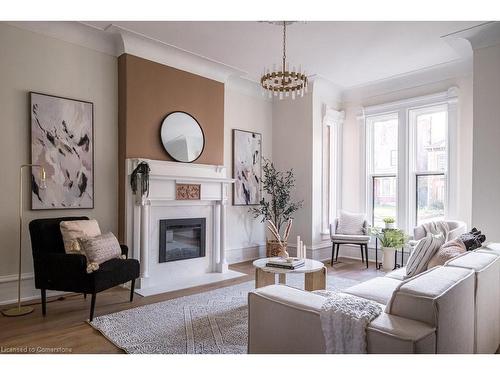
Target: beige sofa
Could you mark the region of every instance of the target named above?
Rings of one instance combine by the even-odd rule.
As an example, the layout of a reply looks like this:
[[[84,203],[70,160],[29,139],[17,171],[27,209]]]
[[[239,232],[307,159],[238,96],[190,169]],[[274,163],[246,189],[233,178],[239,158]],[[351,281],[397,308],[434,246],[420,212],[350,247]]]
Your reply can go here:
[[[384,312],[370,323],[367,329],[367,353],[494,353],[500,342],[499,325],[498,302],[500,294],[500,258],[492,252],[486,254],[479,252],[468,253],[444,266],[436,267],[404,281],[388,277],[378,277],[347,289],[345,293],[373,300],[383,306]],[[282,285],[271,285],[249,293],[249,327],[248,353],[325,353],[325,345],[319,314],[326,297]]]

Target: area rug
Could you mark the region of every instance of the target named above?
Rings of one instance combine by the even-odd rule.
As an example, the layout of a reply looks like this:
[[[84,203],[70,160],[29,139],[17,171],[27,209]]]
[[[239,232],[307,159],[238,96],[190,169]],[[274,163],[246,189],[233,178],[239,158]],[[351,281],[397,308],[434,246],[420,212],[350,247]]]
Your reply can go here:
[[[254,281],[243,283],[198,294],[160,302],[94,318],[90,325],[100,332],[114,344],[129,354],[211,354],[235,354],[247,352],[247,294],[254,289]],[[327,290],[341,291],[360,282],[350,279],[328,276],[327,281]],[[300,277],[290,277],[286,284],[297,287],[303,287],[303,276],[297,275],[288,275]]]

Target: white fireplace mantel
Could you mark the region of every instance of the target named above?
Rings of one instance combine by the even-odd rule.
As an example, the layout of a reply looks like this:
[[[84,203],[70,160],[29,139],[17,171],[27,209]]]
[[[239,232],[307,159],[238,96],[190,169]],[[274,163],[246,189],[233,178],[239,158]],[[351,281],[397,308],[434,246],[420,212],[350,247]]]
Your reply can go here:
[[[178,283],[182,279],[191,285],[190,279],[197,278],[201,280],[200,275],[214,273],[224,274],[228,272],[225,247],[226,229],[226,206],[228,198],[228,187],[235,180],[226,177],[226,168],[222,166],[182,163],[135,158],[126,160],[126,214],[125,237],[134,257],[140,260],[141,266],[141,276],[139,282],[139,288],[157,287],[161,284]],[[158,218],[180,218],[194,216],[206,216],[207,224],[207,243],[206,259],[184,260],[169,263],[158,263]],[[149,191],[148,196],[136,196],[132,193],[130,185],[130,176],[137,165],[143,161],[148,163],[150,168]],[[200,200],[176,200],[176,186],[180,183],[200,184]],[[173,289],[167,285],[167,290]]]

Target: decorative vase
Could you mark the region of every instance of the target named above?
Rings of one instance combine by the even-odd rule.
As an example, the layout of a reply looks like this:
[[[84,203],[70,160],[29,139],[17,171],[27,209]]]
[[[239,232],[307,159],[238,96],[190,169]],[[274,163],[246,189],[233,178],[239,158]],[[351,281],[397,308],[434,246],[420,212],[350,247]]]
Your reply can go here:
[[[383,255],[382,263],[382,267],[385,271],[389,271],[394,269],[395,267],[395,257],[396,249],[392,247],[382,247]]]
[[[266,257],[278,257],[276,256],[284,257],[288,257],[288,254],[286,250],[287,248],[287,243],[281,243],[284,245],[280,245],[280,243],[276,240],[268,240],[266,244]]]
[[[385,229],[394,229],[394,223],[385,223]]]

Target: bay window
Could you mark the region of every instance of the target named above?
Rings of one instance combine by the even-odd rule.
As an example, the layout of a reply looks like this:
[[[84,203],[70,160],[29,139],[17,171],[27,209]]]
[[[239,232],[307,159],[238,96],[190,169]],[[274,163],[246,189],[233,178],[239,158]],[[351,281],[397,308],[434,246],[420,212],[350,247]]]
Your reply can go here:
[[[427,221],[444,219],[454,212],[457,202],[451,203],[450,196],[454,196],[456,187],[452,182],[455,177],[456,161],[456,150],[453,146],[456,141],[457,101],[457,91],[455,87],[445,92],[366,108],[360,119],[364,126],[366,142],[365,150],[366,154],[365,163],[366,188],[365,193],[367,215],[374,227],[383,227],[383,218],[392,216],[396,221],[396,226],[411,233],[414,227]]]

